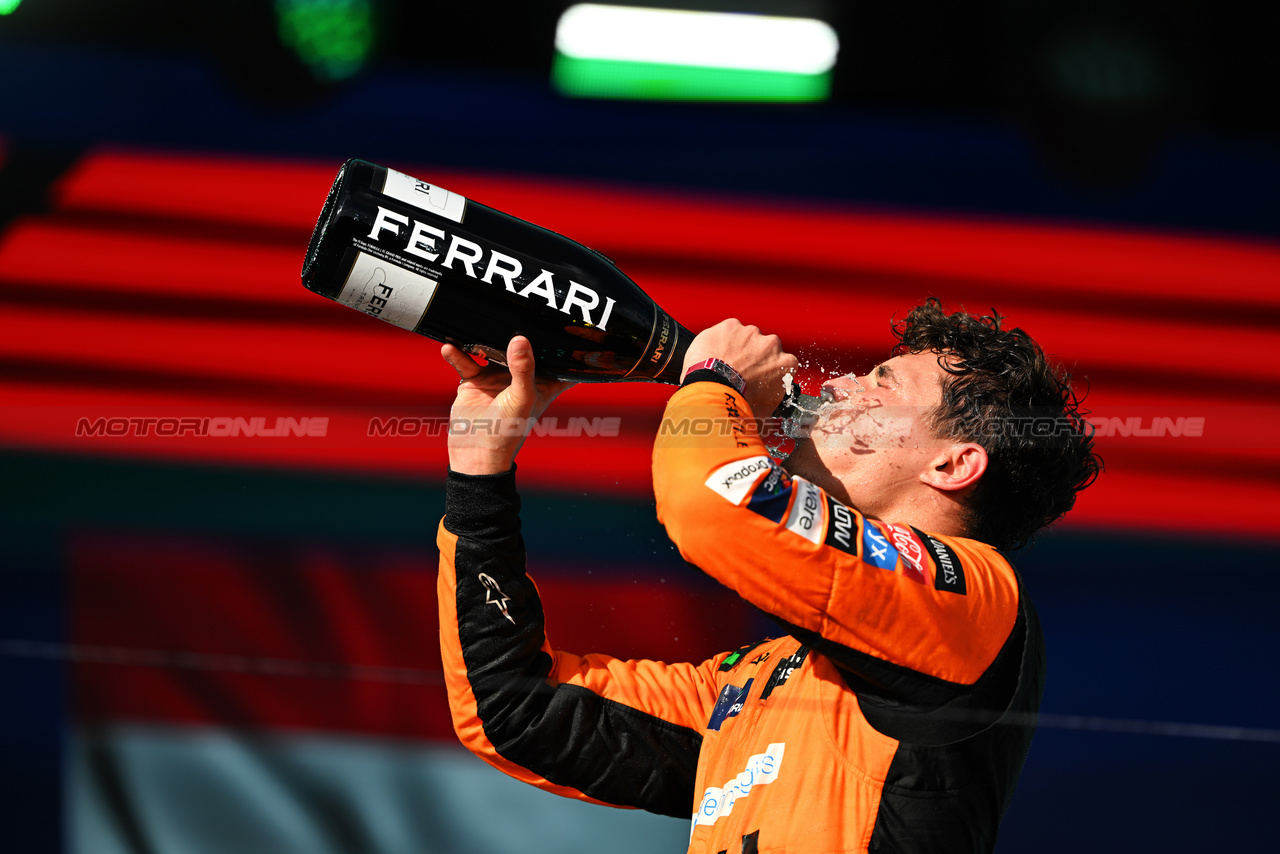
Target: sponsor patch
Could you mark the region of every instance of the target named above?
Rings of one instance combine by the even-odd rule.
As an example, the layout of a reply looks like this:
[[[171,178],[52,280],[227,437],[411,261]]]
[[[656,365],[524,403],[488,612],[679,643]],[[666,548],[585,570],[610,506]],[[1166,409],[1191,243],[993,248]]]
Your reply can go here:
[[[927,585],[927,574],[924,567],[924,546],[911,528],[893,523],[885,523],[886,534],[902,559],[903,571],[905,576],[918,583]]]
[[[864,524],[862,541],[863,549],[862,559],[864,563],[891,571],[895,569],[899,556],[897,551],[872,520],[866,519]]]
[[[435,280],[359,251],[337,300],[357,310],[411,331],[418,325],[431,303],[438,284]]]
[[[774,689],[785,683],[796,669],[802,665],[809,652],[809,647],[801,646],[795,653],[778,662],[764,688],[761,695],[761,700],[766,699]]]
[[[720,787],[707,787],[698,808],[693,817],[693,829],[700,825],[714,825],[720,818],[731,814],[735,802],[750,795],[754,787],[774,782],[778,776],[785,749],[785,743],[770,743],[765,752],[749,757],[744,770]]]
[[[738,715],[742,709],[748,694],[753,684],[754,679],[748,679],[744,686],[727,685],[723,688],[718,698],[707,726],[709,730],[719,731],[724,720]]]
[[[751,493],[754,486],[769,475],[774,464],[769,456],[760,455],[728,464],[719,468],[705,481],[705,485],[735,505],[741,506]]]
[[[749,652],[764,642],[762,641],[746,645],[729,654],[718,668],[719,672],[728,672],[741,662],[742,658]]]
[[[827,501],[828,523],[825,541],[826,545],[838,549],[856,557],[857,553],[856,533],[857,529],[857,518],[855,513],[851,508],[828,496]]]
[[[943,590],[961,595],[967,595],[966,583],[962,564],[956,551],[942,541],[926,533],[913,529],[933,557],[935,568],[934,587],[939,590]]]
[[[783,469],[771,460],[770,472],[753,492],[748,508],[775,523],[780,523],[785,515],[789,504],[792,490],[792,481]]]
[[[510,600],[501,590],[497,582],[489,575],[481,573],[476,576],[486,589],[486,604],[491,604],[497,607],[503,616],[514,625],[515,621],[509,613],[507,604]]]
[[[421,209],[460,223],[462,222],[466,204],[465,197],[436,185],[432,185],[391,169],[387,169],[384,185],[382,190],[383,194]]]
[[[791,505],[791,511],[786,523],[786,529],[803,537],[816,545],[822,541],[824,530],[825,503],[823,490],[800,477],[793,477],[793,486],[795,495]]]

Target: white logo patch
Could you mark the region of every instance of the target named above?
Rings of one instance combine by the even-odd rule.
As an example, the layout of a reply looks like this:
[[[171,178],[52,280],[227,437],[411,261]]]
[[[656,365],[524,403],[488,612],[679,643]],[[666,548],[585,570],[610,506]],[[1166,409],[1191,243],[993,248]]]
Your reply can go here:
[[[514,625],[514,620],[509,613],[507,605],[509,598],[503,594],[497,582],[487,574],[481,573],[476,577],[486,587],[486,604],[493,604],[499,609],[504,617]]]
[[[758,482],[770,472],[771,460],[768,456],[761,455],[728,464],[719,468],[705,481],[705,485],[722,496],[735,505],[742,505]]]
[[[798,476],[793,476],[795,495],[786,525],[786,529],[803,537],[816,545],[824,538],[824,527],[826,508],[823,491],[818,487]]]
[[[461,223],[466,205],[466,198],[437,185],[432,185],[391,169],[387,169],[382,194],[457,222]]]
[[[337,300],[355,309],[411,331],[416,328],[431,303],[438,284],[435,280],[415,273],[395,264],[380,260],[363,252],[359,252]]]
[[[713,825],[719,818],[730,814],[737,799],[747,797],[755,786],[769,784],[777,779],[786,743],[771,743],[765,753],[753,755],[748,759],[745,769],[721,788],[708,787],[694,816],[691,831],[699,825]]]

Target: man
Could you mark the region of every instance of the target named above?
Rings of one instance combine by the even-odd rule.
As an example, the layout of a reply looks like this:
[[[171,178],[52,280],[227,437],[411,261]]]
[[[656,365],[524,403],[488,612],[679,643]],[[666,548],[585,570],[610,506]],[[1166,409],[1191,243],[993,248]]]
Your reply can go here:
[[[1043,685],[1043,638],[1019,577],[997,548],[1016,547],[1067,510],[1099,469],[1073,395],[1025,333],[1001,328],[1000,319],[946,313],[931,299],[897,327],[898,353],[866,375],[833,379],[817,421],[781,468],[768,457],[752,415],[773,413],[796,361],[776,338],[729,320],[698,334],[686,355],[686,383],[671,397],[653,455],[658,515],[683,556],[774,618],[786,635],[694,664],[628,661],[555,652],[546,641],[538,592],[525,574],[513,464],[523,436],[518,419],[539,415],[565,385],[535,382],[531,345],[516,337],[508,350],[509,371],[481,367],[454,347],[442,351],[461,379],[453,414],[509,419],[504,435],[451,436],[446,515],[441,525],[439,594],[442,648],[455,728],[467,747],[508,774],[565,796],[692,818],[690,852],[990,851],[1028,749]],[[679,425],[711,415],[729,428],[697,436]]]

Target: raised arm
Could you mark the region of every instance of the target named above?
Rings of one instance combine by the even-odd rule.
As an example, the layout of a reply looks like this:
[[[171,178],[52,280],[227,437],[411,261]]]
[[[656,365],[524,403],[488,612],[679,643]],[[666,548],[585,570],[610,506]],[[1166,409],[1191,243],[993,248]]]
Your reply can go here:
[[[714,371],[695,371],[669,402],[654,451],[654,481],[660,519],[685,558],[769,614],[790,633],[833,660],[865,697],[928,710],[968,696],[988,708],[1000,705],[1013,688],[995,671],[1015,672],[1025,620],[1020,617],[1020,585],[1011,567],[996,550],[971,540],[934,534],[892,520],[872,519],[773,462],[755,428],[754,414],[769,415],[781,395],[780,385],[769,395],[763,389],[782,364],[781,347],[731,326],[731,334],[689,357],[694,364],[707,354],[728,353],[744,362],[745,396]],[[972,697],[991,683],[991,696]],[[754,351],[742,342],[755,337]]]
[[[525,434],[517,420],[536,416],[563,387],[536,383],[528,341],[515,338],[508,353],[511,374],[494,366],[483,368],[455,348],[446,347],[442,354],[458,372],[461,380],[453,417],[492,417],[508,427],[476,435],[450,435],[451,470],[446,489],[446,515],[439,528],[440,570],[438,585],[442,657],[455,730],[463,744],[487,762],[518,779],[562,795],[615,806],[634,807],[682,818],[690,814],[701,731],[717,698],[714,674],[724,656],[699,665],[620,660],[601,655],[578,656],[553,650],[546,638],[542,605],[536,587],[526,573],[513,461]]]

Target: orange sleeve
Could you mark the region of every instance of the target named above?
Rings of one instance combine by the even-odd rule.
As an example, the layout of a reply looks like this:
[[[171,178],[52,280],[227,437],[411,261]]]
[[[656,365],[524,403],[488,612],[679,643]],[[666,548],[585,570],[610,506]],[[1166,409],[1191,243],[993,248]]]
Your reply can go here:
[[[891,695],[938,703],[946,700],[947,686],[971,686],[983,675],[1012,634],[1019,609],[1019,585],[1012,567],[995,549],[975,541],[934,535],[890,521],[869,519],[802,478],[790,476],[768,456],[743,398],[726,385],[698,381],[679,390],[669,402],[654,450],[654,482],[659,518],[685,558],[775,618],[793,634],[835,660],[840,667]]]
[[[447,514],[438,531],[440,563],[438,594],[442,657],[454,728],[463,744],[488,763],[514,777],[560,795],[616,806],[637,808],[687,818],[693,802],[694,775],[704,727],[717,699],[716,670],[728,653],[698,665],[622,660],[601,655],[579,656],[554,650],[547,639],[538,590],[526,573],[513,474],[489,478],[472,478],[451,474],[446,487]]]

